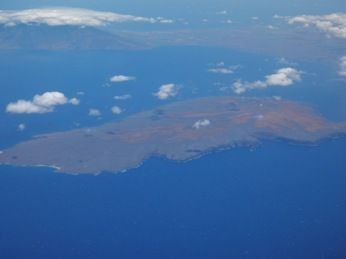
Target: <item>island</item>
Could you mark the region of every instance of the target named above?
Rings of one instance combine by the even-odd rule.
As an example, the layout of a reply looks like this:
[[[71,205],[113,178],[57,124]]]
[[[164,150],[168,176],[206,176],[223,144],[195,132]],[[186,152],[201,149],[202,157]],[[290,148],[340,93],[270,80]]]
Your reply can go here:
[[[340,134],[346,133],[346,124],[329,121],[316,113],[310,108],[297,102],[268,97],[264,98],[218,96],[193,99],[169,104],[151,110],[138,113],[119,121],[107,123],[100,126],[34,136],[31,140],[23,142],[0,152],[0,164],[20,166],[45,166],[55,168],[56,172],[75,174],[98,174],[102,172],[123,172],[139,166],[147,159],[153,156],[158,156],[177,161],[184,161],[199,157],[209,152],[221,149],[228,149],[243,146],[253,146],[266,139],[285,139],[293,142],[306,143],[315,143],[319,140]]]

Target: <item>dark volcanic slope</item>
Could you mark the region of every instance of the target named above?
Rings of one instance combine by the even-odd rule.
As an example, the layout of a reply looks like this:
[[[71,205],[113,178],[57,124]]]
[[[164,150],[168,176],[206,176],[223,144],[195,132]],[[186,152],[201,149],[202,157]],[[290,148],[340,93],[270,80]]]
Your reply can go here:
[[[0,26],[0,49],[27,49],[62,50],[81,49],[85,50],[102,49],[118,50],[119,49],[135,49],[144,48],[145,46],[127,38],[91,27],[65,26],[28,25],[20,25],[11,27],[5,26]]]
[[[117,172],[138,166],[145,159],[153,155],[159,155],[175,160],[187,160],[198,156],[210,150],[225,147],[233,147],[241,145],[251,145],[264,138],[281,138],[301,142],[314,142],[333,134],[346,132],[346,125],[329,122],[315,114],[312,110],[297,103],[286,101],[279,101],[269,98],[261,99],[253,98],[209,97],[167,105],[151,111],[139,113],[120,122],[106,124],[98,127],[81,129],[38,136],[32,140],[17,145],[4,151],[0,156],[0,163],[18,165],[44,165],[57,167],[57,171],[76,174],[83,173],[98,173],[102,171]]]

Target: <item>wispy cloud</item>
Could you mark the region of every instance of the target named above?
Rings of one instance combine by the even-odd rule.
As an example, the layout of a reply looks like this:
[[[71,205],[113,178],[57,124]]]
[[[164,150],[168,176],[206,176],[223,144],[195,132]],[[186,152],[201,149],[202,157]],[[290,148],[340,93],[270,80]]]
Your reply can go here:
[[[172,23],[172,20],[161,17],[156,18],[136,16],[111,12],[98,11],[87,9],[59,7],[55,8],[43,8],[20,10],[21,11],[13,10],[0,10],[0,24],[8,26],[14,26],[20,24],[45,24],[51,26],[71,25],[76,26],[94,26],[92,27],[103,26],[113,23],[134,22],[157,23]]]
[[[208,72],[212,73],[223,74],[233,74],[234,72],[232,68],[210,68],[212,69],[208,69]]]
[[[196,121],[193,125],[193,128],[197,129],[201,129],[200,128],[209,126],[211,124],[210,120],[206,119],[204,119]]]
[[[46,92],[41,95],[35,95],[32,100],[18,100],[17,102],[9,103],[6,108],[6,111],[10,113],[18,113],[16,114],[25,113],[29,114],[34,113],[45,113],[54,111],[55,106],[67,104],[69,103],[75,105],[79,105],[79,100],[75,98],[69,99],[61,92],[54,91],[52,92]]]
[[[346,56],[344,56],[340,58],[340,62],[339,67],[340,65],[339,74],[340,76],[345,77],[346,77]]]
[[[293,66],[297,66],[298,64],[289,60],[285,59],[287,58],[282,57],[278,59],[277,58],[277,63],[282,65]]]
[[[127,100],[132,98],[132,95],[128,94],[124,94],[126,95],[122,95],[114,96],[115,101],[116,100]]]
[[[155,93],[153,94],[161,100],[165,100],[171,97],[173,97],[177,95],[179,90],[179,86],[175,85],[177,84],[169,83],[171,84],[165,84],[160,86],[159,90]]]
[[[235,70],[239,68],[239,66],[226,66],[224,62],[222,61],[214,65],[212,65],[213,67],[208,69],[207,71],[211,73],[220,74],[233,74]]]
[[[301,24],[305,26],[305,27],[314,26],[320,30],[325,32],[332,36],[340,38],[346,38],[346,13],[333,13],[326,15],[304,15],[289,17],[274,16],[274,18],[282,18],[286,19],[289,24]]]
[[[247,91],[247,90],[258,89],[263,89],[272,86],[287,86],[291,85],[296,82],[301,80],[301,71],[299,71],[295,69],[290,67],[285,67],[287,68],[282,68],[276,71],[276,73],[265,76],[265,80],[261,81],[262,80],[258,80],[253,82],[243,82],[239,80],[233,84],[233,91],[237,94],[241,94]]]
[[[170,24],[174,23],[174,20],[165,18],[163,17],[158,17],[156,18],[157,22],[165,24]]]
[[[110,82],[117,83],[119,83],[129,81],[135,80],[136,78],[132,76],[119,75],[115,75],[110,78]]]
[[[218,12],[215,14],[223,15],[227,15],[228,13],[228,11],[226,10],[222,10]]]

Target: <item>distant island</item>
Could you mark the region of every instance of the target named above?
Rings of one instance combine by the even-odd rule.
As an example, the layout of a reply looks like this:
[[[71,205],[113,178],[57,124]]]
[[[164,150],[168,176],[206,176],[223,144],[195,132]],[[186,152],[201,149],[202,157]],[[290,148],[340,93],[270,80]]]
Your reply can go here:
[[[57,172],[61,172],[73,174],[97,174],[103,172],[122,172],[139,166],[143,161],[152,156],[161,156],[173,160],[182,161],[196,158],[210,151],[225,148],[233,148],[239,146],[252,146],[264,139],[278,138],[305,143],[312,143],[339,133],[346,133],[346,124],[330,122],[317,114],[310,108],[296,102],[267,98],[224,97],[207,97],[169,104],[150,111],[141,112],[118,122],[108,123],[97,127],[85,128],[36,136],[31,140],[24,142],[0,152],[0,164],[5,164],[19,166],[45,166],[55,168]]]

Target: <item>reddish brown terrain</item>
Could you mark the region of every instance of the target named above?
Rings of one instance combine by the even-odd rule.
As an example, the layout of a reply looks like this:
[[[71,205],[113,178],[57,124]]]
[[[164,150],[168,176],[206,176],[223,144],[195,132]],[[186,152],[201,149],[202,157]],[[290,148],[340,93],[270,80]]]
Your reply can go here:
[[[150,111],[138,113],[119,122],[108,123],[97,127],[80,129],[37,136],[32,139],[5,150],[0,155],[0,163],[21,166],[47,166],[54,167],[59,172],[75,174],[87,173],[96,174],[104,171],[111,172],[119,172],[139,166],[143,161],[151,156],[162,156],[174,160],[186,160],[198,157],[212,150],[257,144],[261,139],[278,138],[298,142],[311,143],[337,134],[346,132],[346,124],[330,122],[321,117],[308,107],[298,103],[290,101],[275,100],[270,98],[207,97],[166,105]]]

